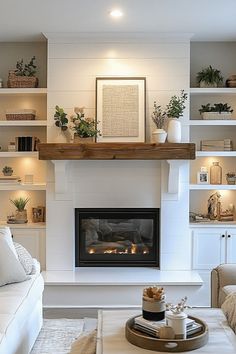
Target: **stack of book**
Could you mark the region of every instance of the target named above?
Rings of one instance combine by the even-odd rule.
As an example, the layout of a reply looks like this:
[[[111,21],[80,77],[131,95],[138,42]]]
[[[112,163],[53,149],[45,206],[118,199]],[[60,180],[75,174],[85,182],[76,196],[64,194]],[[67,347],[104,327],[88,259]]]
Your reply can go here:
[[[7,183],[14,184],[18,184],[22,181],[21,180],[19,176],[15,176],[11,175],[13,176],[0,176],[0,183]]]
[[[233,149],[233,145],[231,139],[226,139],[222,140],[202,140],[200,146],[201,151],[232,151]]]
[[[16,151],[37,151],[37,144],[39,141],[40,140],[36,137],[28,136],[25,136],[21,137],[16,137],[15,139]]]
[[[153,337],[159,338],[159,332],[160,328],[166,325],[166,321],[165,320],[159,321],[150,321],[145,319],[141,316],[139,316],[134,319],[134,329],[149,335]],[[201,332],[203,328],[202,325],[193,320],[194,319],[187,318],[186,323],[187,338],[194,334]]]

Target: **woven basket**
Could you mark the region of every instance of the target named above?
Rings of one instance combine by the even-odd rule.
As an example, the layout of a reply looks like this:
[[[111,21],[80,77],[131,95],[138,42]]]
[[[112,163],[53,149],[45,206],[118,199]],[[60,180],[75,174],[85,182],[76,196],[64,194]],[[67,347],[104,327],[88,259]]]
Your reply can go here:
[[[35,115],[33,114],[6,114],[6,120],[35,120]]]
[[[9,71],[8,81],[7,84],[9,88],[34,88],[38,87],[38,79],[37,77],[29,76],[19,76],[15,75],[14,71]]]

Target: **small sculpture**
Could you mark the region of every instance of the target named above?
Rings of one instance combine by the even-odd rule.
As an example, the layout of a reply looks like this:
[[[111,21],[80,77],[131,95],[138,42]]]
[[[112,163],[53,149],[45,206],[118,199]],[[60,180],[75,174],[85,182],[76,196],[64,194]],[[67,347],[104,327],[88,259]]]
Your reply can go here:
[[[216,192],[210,196],[208,200],[208,214],[209,218],[213,220],[217,218],[219,213],[220,202],[221,194],[220,196],[219,192]]]

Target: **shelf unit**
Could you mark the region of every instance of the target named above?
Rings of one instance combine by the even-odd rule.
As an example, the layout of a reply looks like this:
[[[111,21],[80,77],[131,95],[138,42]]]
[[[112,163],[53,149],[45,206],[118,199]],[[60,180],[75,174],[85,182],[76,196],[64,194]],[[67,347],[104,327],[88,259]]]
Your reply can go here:
[[[189,187],[190,190],[236,190],[236,185],[231,185],[223,184],[219,185],[207,184],[206,185],[202,184],[190,184]]]
[[[47,88],[0,88],[0,95],[27,95],[46,95],[47,93]]]
[[[215,88],[207,88],[191,87],[189,92],[191,93],[189,94],[196,95],[208,94],[215,95],[223,95],[236,94],[236,88],[221,87]]]
[[[34,151],[30,152],[32,151],[22,152],[15,152],[1,151],[0,154],[0,158],[14,158],[25,157],[38,158],[38,151]]]
[[[38,120],[11,120],[0,120],[0,128],[1,126],[4,127],[20,126],[35,127],[46,127],[47,125],[47,120],[42,120],[36,119]]]
[[[46,189],[46,183],[41,183],[27,184],[21,183],[17,184],[5,183],[0,183],[0,191],[15,191],[19,190],[30,191],[45,191]]]

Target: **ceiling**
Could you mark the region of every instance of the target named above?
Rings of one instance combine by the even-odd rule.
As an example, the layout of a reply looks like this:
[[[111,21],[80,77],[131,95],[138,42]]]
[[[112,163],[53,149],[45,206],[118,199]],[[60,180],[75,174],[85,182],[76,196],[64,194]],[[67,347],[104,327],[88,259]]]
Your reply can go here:
[[[43,40],[42,33],[47,32],[144,32],[193,33],[192,41],[236,41],[236,0],[19,0],[0,0],[0,41],[34,41]],[[124,17],[117,19],[112,19],[108,13],[112,8],[120,8],[124,13]]]

